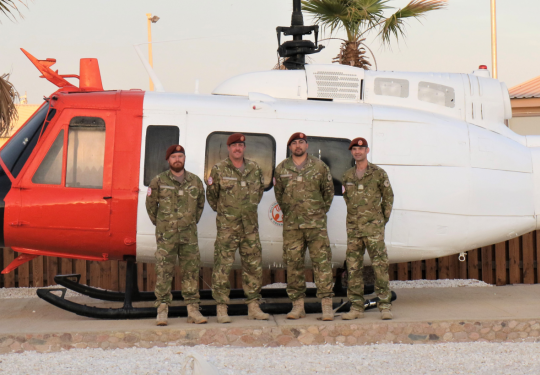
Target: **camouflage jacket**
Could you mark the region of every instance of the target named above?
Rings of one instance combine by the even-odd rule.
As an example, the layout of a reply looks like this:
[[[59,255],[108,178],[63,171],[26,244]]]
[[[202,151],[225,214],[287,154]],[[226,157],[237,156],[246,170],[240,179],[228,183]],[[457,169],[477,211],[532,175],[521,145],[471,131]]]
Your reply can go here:
[[[156,227],[156,236],[158,240],[173,241],[181,243],[192,243],[197,241],[197,224],[201,217],[204,206],[204,188],[201,180],[195,175],[185,170],[185,177],[182,185],[173,177],[172,172],[169,170],[160,174],[153,179],[149,186],[146,201],[146,208],[151,221]]]
[[[216,221],[218,230],[242,231],[246,234],[254,233],[258,231],[258,214],[257,209],[264,191],[264,184],[262,171],[258,164],[248,159],[244,159],[244,172],[242,173],[233,165],[231,160],[227,158],[214,166],[211,171],[207,186],[207,200],[212,209],[217,212],[217,216]]]
[[[343,196],[347,206],[347,232],[349,237],[361,237],[383,232],[386,224],[390,217],[394,198],[392,188],[388,177],[385,171],[381,168],[368,162],[368,166],[363,177],[359,180],[356,174],[356,166],[346,171],[343,177]]]
[[[330,208],[334,195],[334,189],[332,177],[328,166],[317,158],[308,154],[308,159],[301,171],[298,171],[290,156],[278,165],[275,170],[275,196],[284,216],[283,220],[284,230],[312,228],[327,228],[327,221],[326,214]]]

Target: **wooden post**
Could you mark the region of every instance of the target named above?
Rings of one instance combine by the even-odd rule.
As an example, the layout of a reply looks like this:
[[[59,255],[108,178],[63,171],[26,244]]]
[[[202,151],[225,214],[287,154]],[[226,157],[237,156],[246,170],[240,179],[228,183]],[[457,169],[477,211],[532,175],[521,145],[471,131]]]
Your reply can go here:
[[[459,278],[462,279],[468,279],[468,273],[467,275],[468,265],[468,252],[465,258],[465,261],[459,261],[459,256],[458,254],[459,268]]]
[[[495,252],[496,274],[496,285],[498,286],[507,285],[507,274],[506,269],[507,271],[506,263],[507,265],[507,259],[506,242],[500,242],[495,245]]]
[[[29,287],[30,285],[30,264],[31,263],[27,262],[18,267],[17,269],[18,275],[18,287]],[[18,253],[19,256],[22,253]]]
[[[314,281],[314,277],[313,270],[311,269],[306,269],[305,272],[305,281],[308,282],[312,282]]]
[[[58,273],[58,258],[56,257],[47,257],[47,285],[56,285],[54,278]]]
[[[122,292],[125,292],[126,288],[126,280],[127,266],[127,262],[125,261],[119,261],[118,264],[118,290]]]
[[[459,254],[455,254],[448,257],[449,259],[449,278],[451,279],[455,279],[459,278],[459,271],[460,267],[459,263]]]
[[[203,284],[202,289],[211,289],[212,285],[212,271],[213,269],[209,267],[204,267],[202,268],[203,278]]]
[[[174,287],[173,289],[178,291],[182,289],[182,275],[181,271],[180,266],[175,266],[174,281]]]
[[[285,275],[285,270],[283,269],[276,269],[274,272],[274,283],[284,283],[286,282]]]
[[[411,262],[411,280],[418,280],[422,279],[422,261],[415,261]]]
[[[144,291],[144,263],[137,263],[137,282],[139,291]]]
[[[242,289],[242,270],[240,269],[234,271],[235,275],[235,280],[236,288],[240,289],[241,287]]]
[[[437,259],[429,259],[425,261],[426,275],[426,279],[429,280],[436,280],[437,278]]]
[[[88,284],[87,273],[87,260],[78,259],[76,260],[75,261],[75,273],[81,275],[80,282],[82,284],[86,285]]]
[[[263,269],[263,279],[262,284],[263,286],[271,284],[271,270],[269,269]]]
[[[534,245],[533,232],[523,234],[522,238],[522,242],[523,250],[522,248],[523,258],[523,284],[534,284]]]
[[[521,283],[520,270],[519,266],[520,258],[520,243],[519,238],[514,238],[509,241],[509,284],[517,284]]]
[[[111,260],[110,263],[110,273],[111,277],[110,284],[110,290],[117,291],[119,291],[119,261],[117,260]]]
[[[44,285],[44,271],[43,258],[44,257],[40,256],[31,261],[32,263],[32,286],[35,287],[43,287]]]
[[[446,256],[438,258],[438,263],[439,275],[438,279],[449,279],[450,267],[450,260],[448,256]]]
[[[404,281],[409,280],[408,273],[408,263],[406,262],[401,263],[397,264],[397,268],[398,280],[400,280]]]
[[[536,257],[537,261],[536,274],[537,275],[536,282],[539,283],[540,283],[540,230],[536,230],[538,231],[535,231],[536,239]]]
[[[495,283],[493,281],[492,257],[492,246],[485,246],[481,248],[482,264],[482,280],[487,283],[491,284]]]
[[[4,251],[3,252],[4,268],[8,266],[14,259],[15,257],[14,252],[11,248],[7,247],[2,250]],[[15,287],[15,272],[13,271],[11,272],[3,275],[4,279],[4,287],[6,288],[10,288]]]
[[[468,253],[468,277],[471,279],[475,279],[479,280],[479,270],[478,253],[478,249],[473,249],[475,250],[470,250]]]
[[[147,270],[147,274],[146,272],[147,278],[147,283],[146,290],[149,291],[155,291],[156,281],[155,264],[146,263]]]

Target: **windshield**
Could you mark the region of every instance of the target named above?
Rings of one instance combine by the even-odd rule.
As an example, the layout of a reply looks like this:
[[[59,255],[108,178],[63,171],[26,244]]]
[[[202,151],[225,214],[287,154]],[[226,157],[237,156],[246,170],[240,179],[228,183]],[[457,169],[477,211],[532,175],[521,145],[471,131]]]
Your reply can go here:
[[[55,108],[48,111],[49,107],[48,102],[37,111],[15,135],[10,138],[5,146],[0,153],[0,156],[11,174],[16,178],[22,169],[36,145],[43,126],[47,126],[56,113]],[[3,168],[0,168],[0,199],[3,200],[11,188],[11,182]]]
[[[50,105],[46,102],[33,116],[15,135],[10,138],[7,144],[1,151],[0,156],[8,169],[12,174],[16,178],[28,159],[33,150],[36,145],[44,123],[46,127],[57,111],[53,108],[46,116]],[[45,115],[47,118],[45,122]]]

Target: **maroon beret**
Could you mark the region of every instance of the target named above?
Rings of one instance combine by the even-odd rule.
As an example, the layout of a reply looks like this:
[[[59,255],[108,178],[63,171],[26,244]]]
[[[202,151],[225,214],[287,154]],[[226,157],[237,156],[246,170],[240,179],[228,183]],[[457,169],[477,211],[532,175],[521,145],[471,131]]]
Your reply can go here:
[[[294,141],[298,139],[302,139],[307,142],[307,137],[304,133],[298,132],[293,134],[292,134],[288,141],[287,146],[291,146],[289,145]]]
[[[243,134],[239,133],[234,133],[228,137],[227,144],[227,146],[229,146],[234,143],[245,143],[245,137]]]
[[[361,137],[359,137],[352,140],[349,146],[349,150],[351,150],[354,146],[365,147],[369,147],[366,139]]]
[[[175,153],[184,153],[185,155],[185,149],[180,145],[173,145],[169,147],[166,152],[166,160],[168,160],[171,155]]]

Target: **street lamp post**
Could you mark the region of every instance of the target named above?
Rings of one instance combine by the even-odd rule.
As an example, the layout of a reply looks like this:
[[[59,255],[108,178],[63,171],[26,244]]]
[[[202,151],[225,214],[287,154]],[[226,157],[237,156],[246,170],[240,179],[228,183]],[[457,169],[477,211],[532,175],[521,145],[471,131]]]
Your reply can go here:
[[[491,40],[492,60],[492,64],[493,78],[498,79],[497,64],[497,41],[496,18],[496,0],[491,0]]]
[[[151,24],[157,22],[160,18],[157,16],[151,16],[153,15],[149,13],[145,15],[147,16],[148,33],[148,43],[149,63],[152,68],[153,68],[152,44],[151,28]],[[150,77],[149,81],[150,85],[150,91],[154,91],[154,85],[152,80]]]

